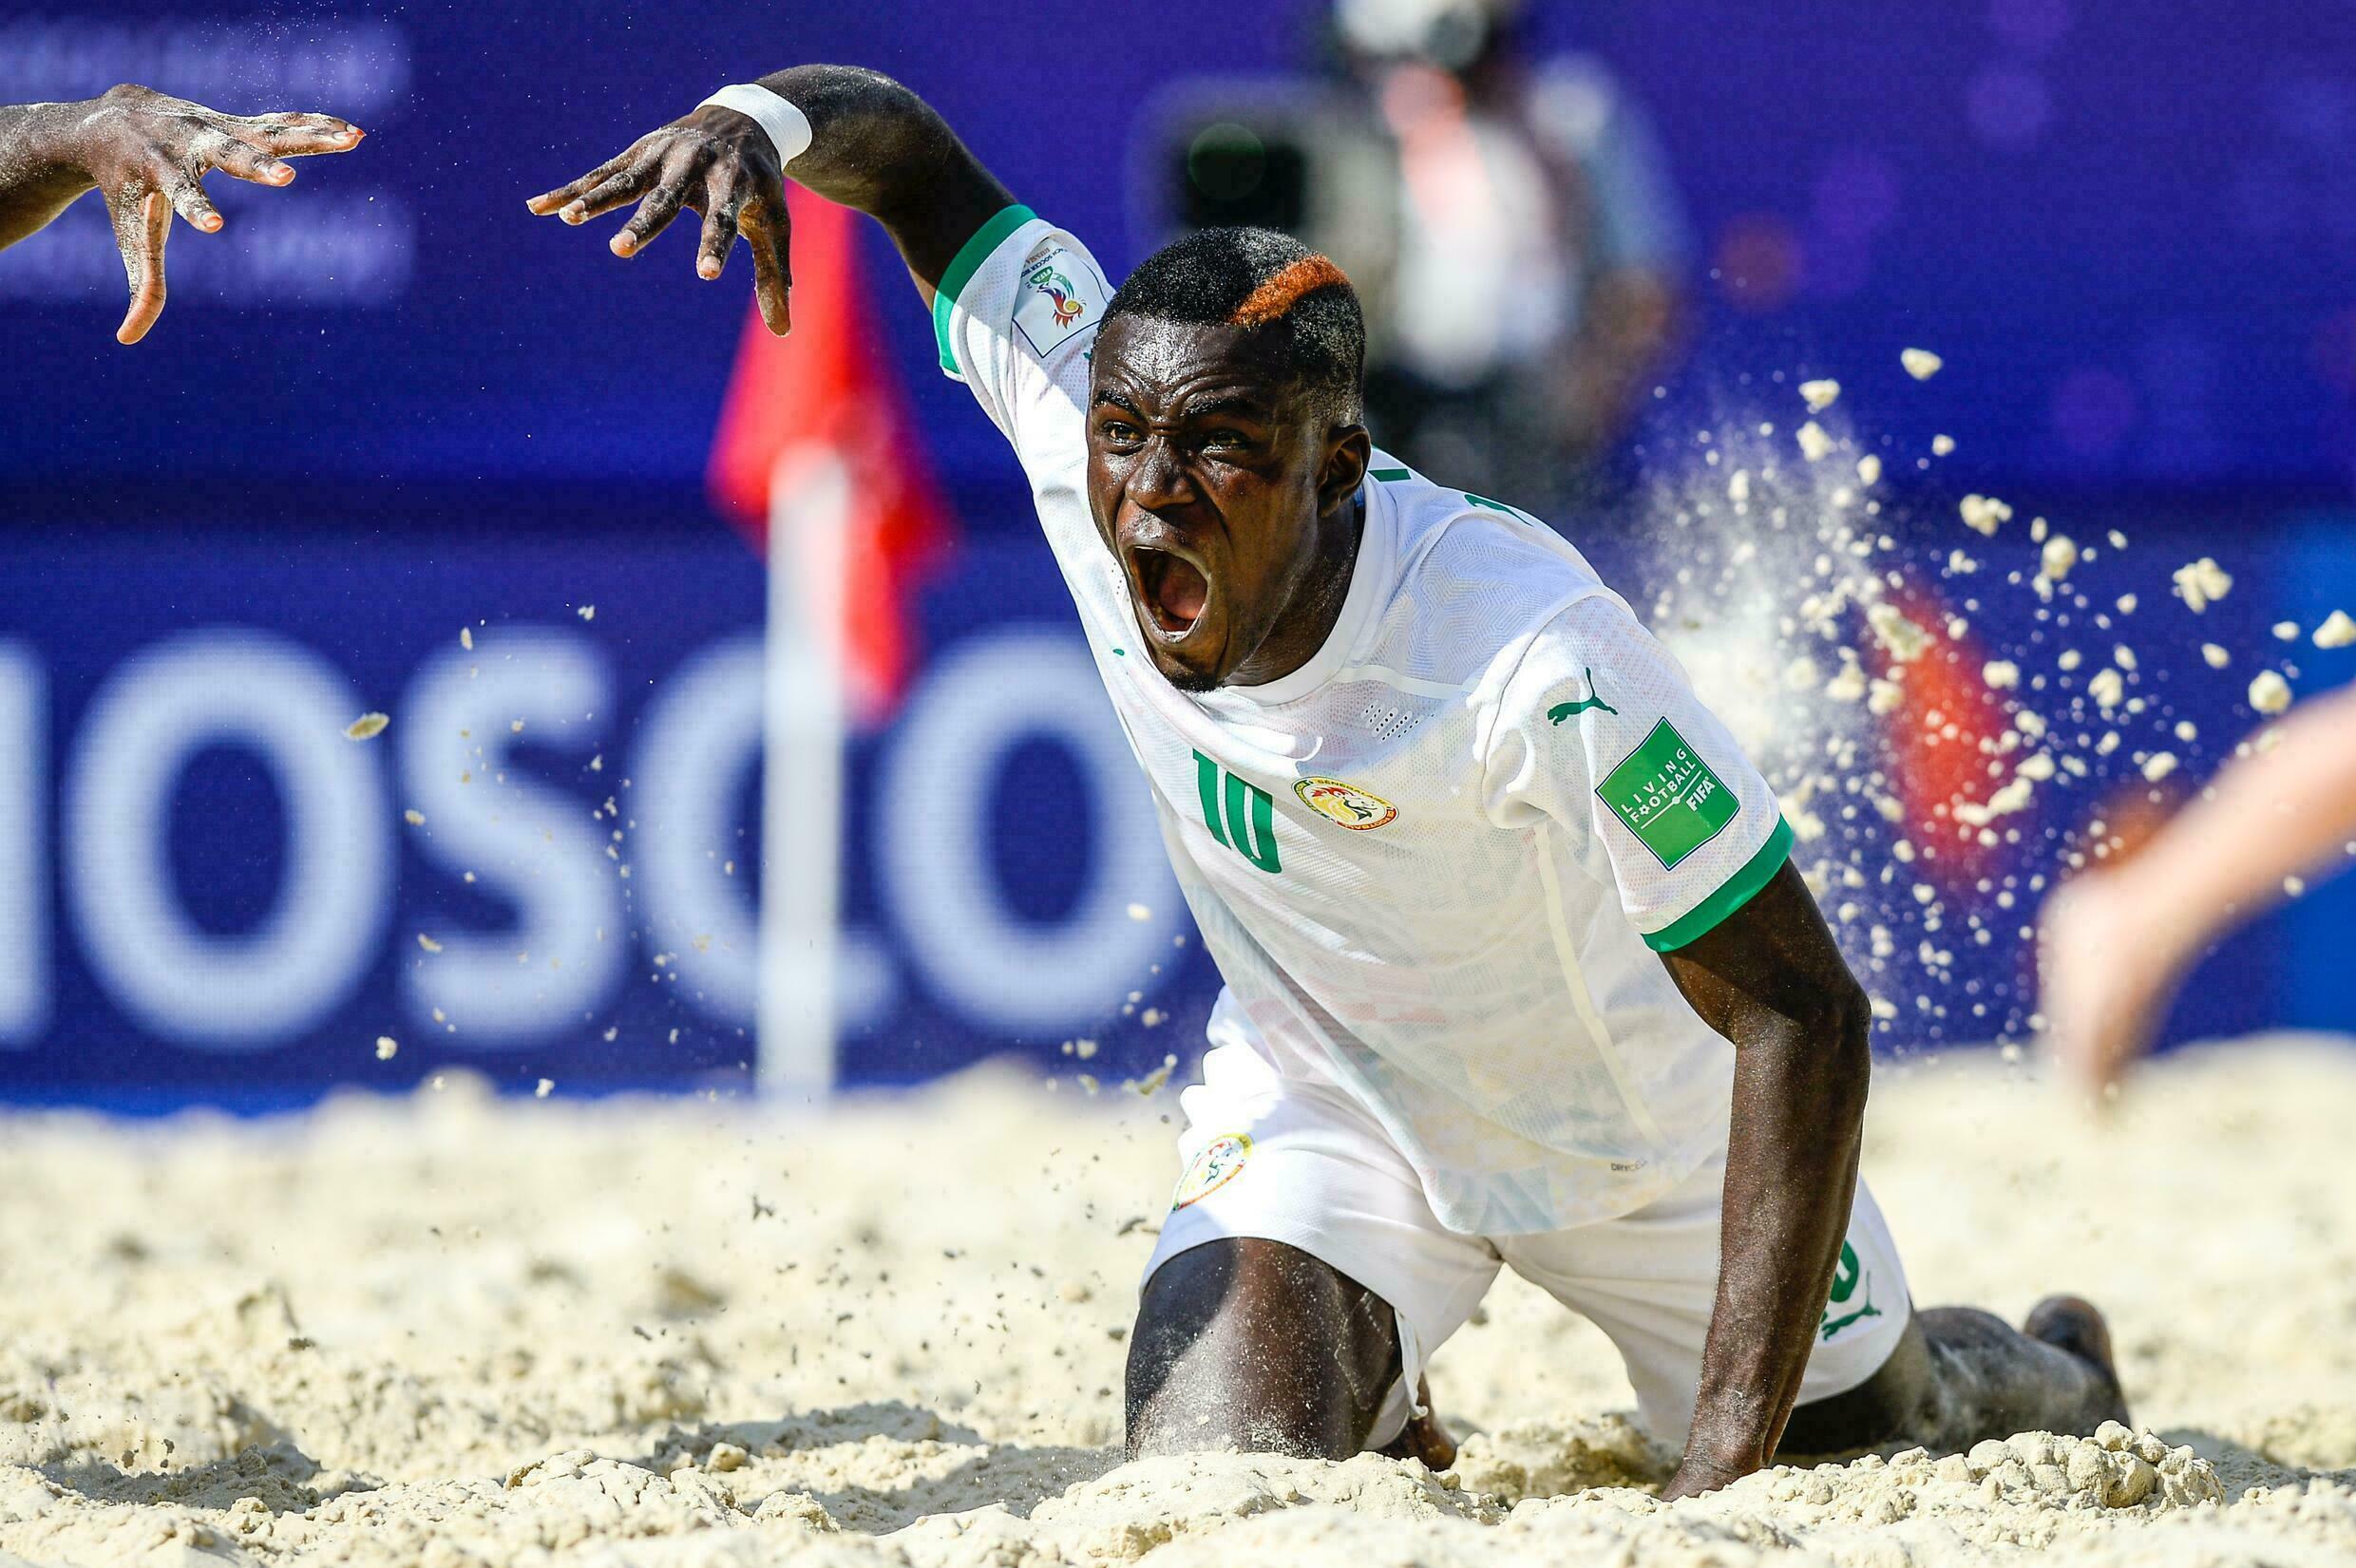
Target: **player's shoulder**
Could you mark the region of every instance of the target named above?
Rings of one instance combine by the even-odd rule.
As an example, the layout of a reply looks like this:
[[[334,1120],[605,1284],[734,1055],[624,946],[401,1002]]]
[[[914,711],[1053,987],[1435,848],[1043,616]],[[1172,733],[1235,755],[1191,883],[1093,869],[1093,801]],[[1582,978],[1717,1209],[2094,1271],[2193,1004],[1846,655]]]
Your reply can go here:
[[[1625,608],[1578,550],[1537,517],[1498,499],[1440,484],[1379,453],[1369,476],[1386,508],[1397,562],[1391,609],[1392,638],[1419,663],[1473,678],[1520,647],[1567,607],[1592,598]]]
[[[1068,341],[1081,339],[1101,325],[1113,290],[1093,257],[1077,238],[1058,229],[1039,234],[1025,254],[1019,271],[1014,321],[1035,352],[1044,358]]]
[[[1027,205],[1005,207],[972,236],[944,272],[935,299],[935,317],[944,372],[962,377],[957,342],[961,318],[973,320],[986,332],[1044,361],[1068,345],[1084,346],[1102,319],[1113,290],[1097,262],[1079,237],[1036,215]]]

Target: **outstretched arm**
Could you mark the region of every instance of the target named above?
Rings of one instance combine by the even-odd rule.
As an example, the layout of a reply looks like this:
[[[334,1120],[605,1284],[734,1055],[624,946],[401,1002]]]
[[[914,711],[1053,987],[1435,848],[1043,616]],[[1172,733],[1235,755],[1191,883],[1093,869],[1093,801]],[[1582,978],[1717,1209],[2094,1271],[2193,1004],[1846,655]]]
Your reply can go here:
[[[1737,1067],[1722,1209],[1720,1275],[1688,1447],[1664,1498],[1713,1490],[1771,1463],[1796,1403],[1837,1264],[1853,1200],[1870,1068],[1870,1004],[1851,974],[1800,874],[1789,862],[1738,911],[1693,942],[1662,955],[1675,983],[1701,1018],[1737,1047]]]
[[[809,122],[811,142],[784,169],[768,133],[750,116],[719,105],[700,107],[640,138],[615,160],[528,201],[531,212],[577,224],[637,200],[638,210],[609,243],[617,256],[633,257],[685,208],[704,215],[696,269],[705,279],[717,278],[736,236],[743,235],[752,255],[756,293],[767,327],[780,336],[789,330],[788,226],[782,181],[786,173],[822,197],[874,217],[885,226],[926,298],[965,241],[1013,198],[924,101],[887,76],[857,67],[820,65],[792,67],[761,79],[759,85],[793,104]]]
[[[116,336],[124,345],[139,342],[158,318],[165,301],[164,251],[174,212],[203,233],[218,233],[223,220],[204,193],[201,177],[213,168],[259,184],[285,185],[295,177],[286,159],[351,150],[365,133],[336,118],[321,114],[277,113],[248,117],[228,115],[138,85],[124,85],[89,101],[0,106],[0,249],[34,234],[87,190],[103,191],[129,282],[131,304]]]

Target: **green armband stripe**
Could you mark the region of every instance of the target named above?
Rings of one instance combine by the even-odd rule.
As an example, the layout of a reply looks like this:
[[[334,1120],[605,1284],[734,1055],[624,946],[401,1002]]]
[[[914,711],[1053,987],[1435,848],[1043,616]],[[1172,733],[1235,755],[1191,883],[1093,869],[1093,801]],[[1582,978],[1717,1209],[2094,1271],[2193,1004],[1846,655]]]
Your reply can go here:
[[[1774,830],[1762,847],[1715,892],[1663,930],[1644,935],[1644,943],[1656,952],[1669,952],[1688,944],[1708,933],[1742,907],[1775,877],[1789,857],[1794,834],[1787,822],[1778,815]]]
[[[951,317],[957,299],[980,266],[1012,233],[1037,216],[1026,205],[1016,204],[1004,208],[983,224],[961,247],[944,272],[935,293],[932,312],[942,369],[952,376],[962,375],[950,344]]]

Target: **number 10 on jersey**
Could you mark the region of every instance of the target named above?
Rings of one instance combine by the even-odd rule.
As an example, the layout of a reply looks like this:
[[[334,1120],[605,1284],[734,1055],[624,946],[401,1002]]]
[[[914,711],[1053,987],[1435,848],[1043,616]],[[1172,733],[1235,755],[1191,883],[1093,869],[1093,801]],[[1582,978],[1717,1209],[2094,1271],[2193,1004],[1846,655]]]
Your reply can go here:
[[[1199,751],[1192,752],[1197,769],[1198,793],[1206,827],[1221,845],[1231,847],[1263,871],[1273,874],[1282,871],[1274,830],[1273,800],[1269,794],[1220,767],[1218,764]]]

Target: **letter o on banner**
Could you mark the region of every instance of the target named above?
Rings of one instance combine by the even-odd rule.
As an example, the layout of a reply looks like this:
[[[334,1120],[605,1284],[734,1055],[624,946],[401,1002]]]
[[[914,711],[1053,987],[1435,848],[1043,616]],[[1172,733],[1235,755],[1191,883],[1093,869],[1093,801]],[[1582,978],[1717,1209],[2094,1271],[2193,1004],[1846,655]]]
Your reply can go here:
[[[388,920],[391,861],[387,800],[374,746],[352,743],[342,731],[362,709],[349,683],[317,654],[283,638],[241,630],[199,632],[171,639],[125,660],[90,703],[64,785],[65,882],[82,944],[99,978],[132,1018],[159,1036],[213,1050],[258,1050],[318,1027],[364,973]],[[203,746],[235,744],[260,756],[282,794],[288,835],[281,887],[270,914],[253,930],[228,936],[207,933],[189,919],[175,888],[168,841],[173,794],[190,759]]]
[[[965,641],[934,666],[902,716],[896,742],[884,759],[880,799],[886,803],[878,857],[883,882],[915,963],[942,1000],[984,1027],[1013,1032],[1053,1031],[1101,1019],[1114,1011],[1126,992],[1145,986],[1150,966],[1168,944],[1178,898],[1152,803],[1083,645],[1067,633],[1012,631]],[[1092,798],[1098,827],[1087,880],[1073,913],[1056,926],[1039,928],[1014,916],[996,895],[990,856],[989,786],[1014,746],[1041,736],[1072,750]],[[1126,916],[1132,900],[1167,913],[1143,923]]]

